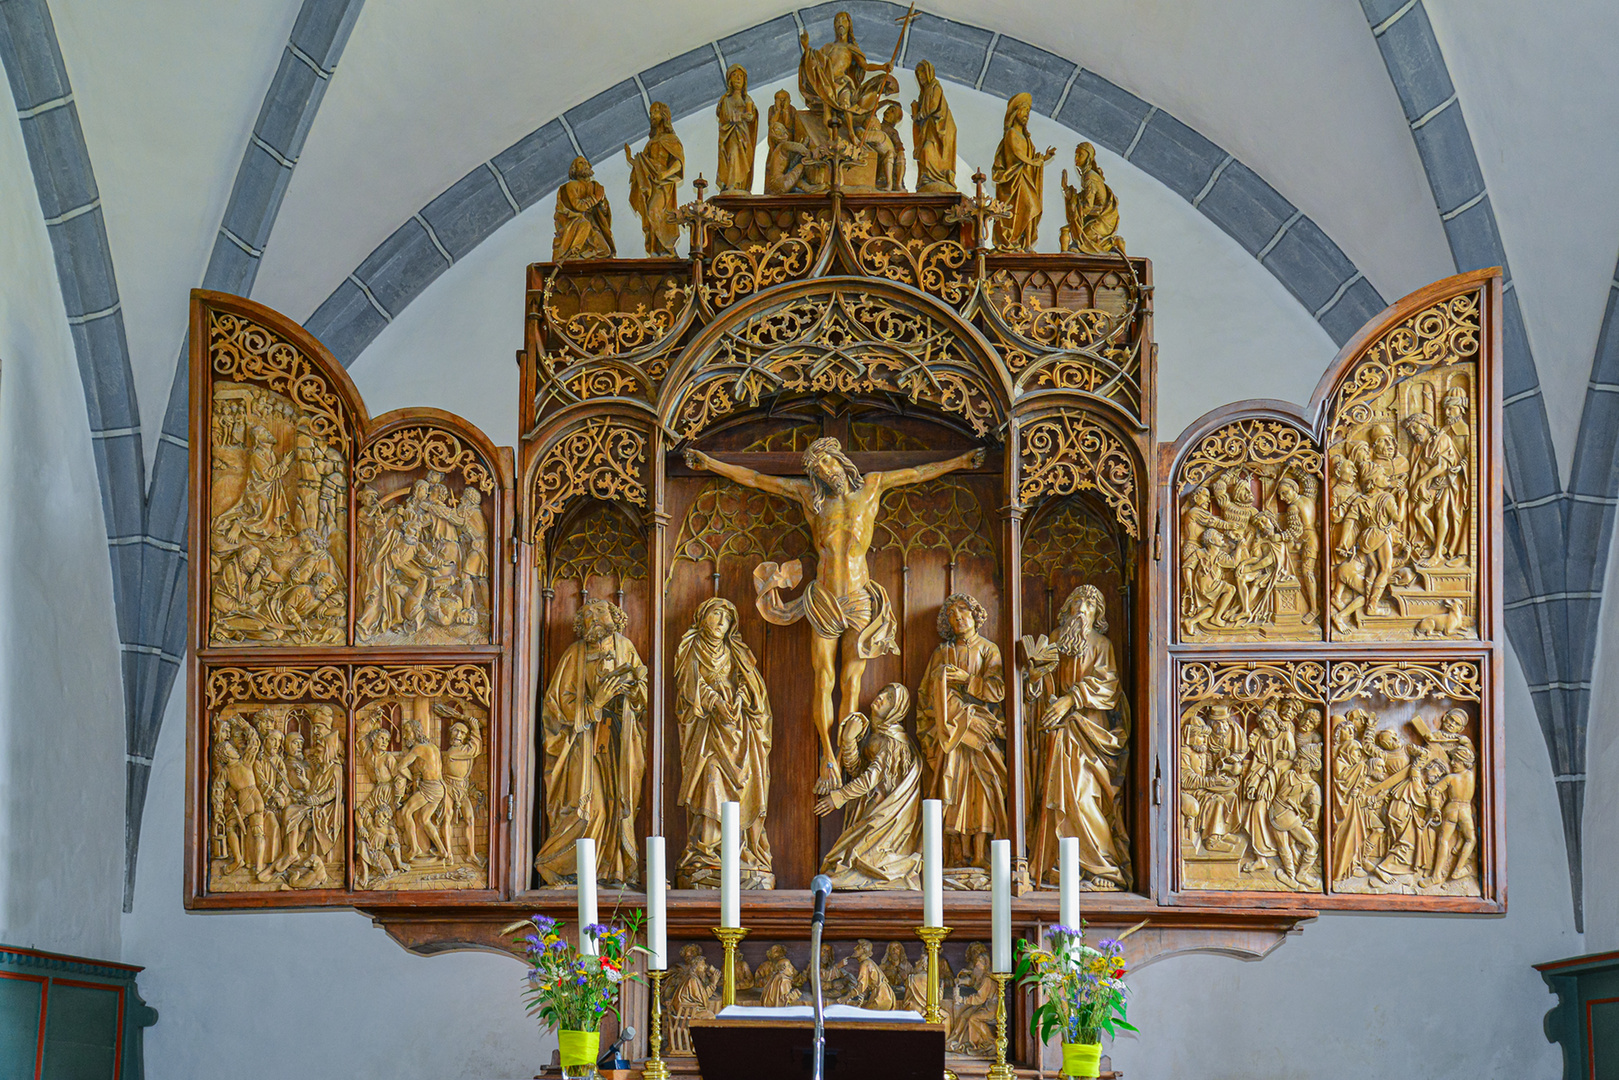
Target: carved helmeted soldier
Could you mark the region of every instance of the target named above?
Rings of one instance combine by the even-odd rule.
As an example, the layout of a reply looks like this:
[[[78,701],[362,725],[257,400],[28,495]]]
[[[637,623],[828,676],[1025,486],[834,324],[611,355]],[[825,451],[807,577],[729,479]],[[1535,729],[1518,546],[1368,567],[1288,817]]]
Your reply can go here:
[[[767,691],[755,658],[738,633],[736,607],[717,596],[702,603],[676,652],[674,667],[681,752],[681,783],[678,800],[688,811],[688,841],[676,875],[681,888],[717,888],[719,884],[722,803],[734,801],[740,804],[741,862],[744,888],[773,888],[771,849],[765,827],[769,795],[769,756],[772,739],[772,716]]]
[[[835,889],[919,889],[921,885],[921,759],[902,723],[910,706],[909,692],[897,682],[882,689],[872,703],[870,722],[859,712],[843,719],[839,736],[843,768],[852,778],[816,802],[815,813],[821,817],[847,805],[843,831],[822,862],[821,872],[829,876]]]
[[[597,876],[608,883],[631,883],[637,879],[639,865],[636,823],[646,759],[644,719],[647,701],[647,671],[633,643],[622,633],[628,617],[614,604],[599,599],[586,601],[574,618],[575,639],[556,666],[542,704],[541,723],[544,748],[544,784],[546,839],[536,859],[536,868],[547,885],[570,884],[576,874],[574,841],[588,836],[597,842]]]
[[[674,216],[678,206],[677,189],[684,172],[684,153],[682,144],[673,130],[669,106],[662,102],[653,102],[650,109],[650,134],[646,146],[638,153],[632,153],[628,144],[623,147],[631,166],[630,201],[632,209],[641,217],[647,256],[675,256],[682,228]]]
[[[783,602],[779,592],[801,580],[802,564],[765,562],[754,570],[759,610],[767,621],[784,626],[805,618],[812,627],[811,652],[815,694],[811,701],[811,719],[821,740],[823,764],[816,791],[823,795],[843,781],[832,739],[835,686],[842,690],[837,715],[844,718],[856,709],[867,659],[898,652],[895,615],[885,589],[870,578],[867,559],[882,495],[887,490],[923,482],[982,463],[984,451],[977,449],[950,459],[916,467],[862,475],[834,437],[815,440],[804,453],[805,478],[776,477],[719,461],[693,448],[684,455],[690,468],[708,470],[736,483],[799,503],[815,543],[818,576],[792,601]],[[841,672],[837,660],[842,643]]]
[[[1118,671],[1111,642],[1105,635],[1104,598],[1094,585],[1080,585],[1068,596],[1059,612],[1055,659],[1034,658],[1024,689],[1040,748],[1042,775],[1036,778],[1037,822],[1030,869],[1038,884],[1056,886],[1058,838],[1077,837],[1087,888],[1128,888],[1131,876],[1115,777],[1121,774],[1128,738],[1127,702],[1120,696]]]
[[[928,797],[943,800],[945,840],[955,850],[946,852],[946,865],[987,867],[988,841],[1006,833],[1007,766],[1000,743],[1006,733],[1000,705],[1006,695],[1000,648],[979,633],[988,615],[980,601],[960,592],[945,599],[936,623],[942,641],[931,657],[918,690],[917,737],[932,773]]]

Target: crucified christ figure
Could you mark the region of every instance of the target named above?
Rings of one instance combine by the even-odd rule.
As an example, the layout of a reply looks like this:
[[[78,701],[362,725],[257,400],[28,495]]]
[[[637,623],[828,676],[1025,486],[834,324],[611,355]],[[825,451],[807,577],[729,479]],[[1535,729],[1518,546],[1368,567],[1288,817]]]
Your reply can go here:
[[[814,441],[804,455],[805,478],[771,476],[720,461],[692,448],[684,456],[690,468],[711,471],[738,484],[793,500],[802,507],[817,553],[817,575],[794,600],[783,602],[780,593],[801,581],[802,567],[797,560],[781,565],[766,561],[754,570],[759,610],[768,621],[783,626],[806,618],[812,627],[811,652],[814,686],[810,715],[821,743],[822,769],[815,790],[823,795],[839,786],[843,780],[832,738],[834,722],[858,710],[861,685],[867,659],[898,652],[896,619],[886,590],[870,578],[867,559],[882,494],[890,489],[924,482],[984,462],[984,450],[976,449],[944,461],[862,476],[837,439],[829,436]],[[840,691],[839,706],[834,709],[834,688]]]

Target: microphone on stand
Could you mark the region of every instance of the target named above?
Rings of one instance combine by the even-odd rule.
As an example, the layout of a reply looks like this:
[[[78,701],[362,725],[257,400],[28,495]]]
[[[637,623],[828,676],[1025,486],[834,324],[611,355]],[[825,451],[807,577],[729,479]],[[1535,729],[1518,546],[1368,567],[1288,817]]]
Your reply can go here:
[[[821,966],[821,942],[827,899],[833,887],[828,876],[821,874],[812,879],[811,885],[814,901],[811,931],[810,954],[814,1023],[812,1069],[812,1080],[825,1080],[825,1024]]]

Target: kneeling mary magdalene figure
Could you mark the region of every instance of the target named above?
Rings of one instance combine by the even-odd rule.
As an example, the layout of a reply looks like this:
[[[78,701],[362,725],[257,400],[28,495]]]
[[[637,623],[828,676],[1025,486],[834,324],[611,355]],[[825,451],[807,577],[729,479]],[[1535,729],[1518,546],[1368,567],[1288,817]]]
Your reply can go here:
[[[840,725],[838,738],[842,769],[851,779],[816,802],[815,813],[821,817],[848,805],[841,834],[823,861],[821,870],[831,878],[834,889],[921,889],[921,759],[902,723],[910,707],[910,694],[903,685],[894,682],[882,689],[872,703],[870,720],[860,713],[851,713]]]
[[[768,802],[768,762],[772,739],[772,715],[766,688],[754,655],[737,632],[737,610],[731,602],[717,597],[703,601],[675,654],[675,676],[682,769],[679,802],[688,812],[688,842],[676,873],[679,888],[719,888],[722,803],[732,800],[740,804],[742,887],[773,889],[772,856],[765,827]]]
[[[1089,584],[1076,587],[1059,610],[1055,656],[1034,658],[1025,681],[1025,694],[1039,743],[1039,770],[1036,783],[1037,823],[1030,868],[1037,885],[1057,885],[1058,837],[1078,837],[1086,888],[1126,889],[1131,881],[1128,847],[1119,796],[1129,731],[1128,702],[1120,693],[1120,681],[1112,644],[1105,634],[1104,599],[1099,589]]]

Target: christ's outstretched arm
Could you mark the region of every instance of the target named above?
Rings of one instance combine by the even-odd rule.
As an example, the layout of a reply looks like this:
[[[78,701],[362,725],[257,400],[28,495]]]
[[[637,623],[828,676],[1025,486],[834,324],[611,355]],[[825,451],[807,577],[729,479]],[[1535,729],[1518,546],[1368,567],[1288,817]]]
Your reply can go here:
[[[942,461],[909,468],[869,474],[867,478],[868,482],[875,482],[880,490],[917,484],[966,468],[975,468],[981,465],[985,458],[985,449],[976,448],[961,455]]]
[[[802,502],[804,486],[803,481],[764,474],[747,468],[722,462],[694,448],[688,448],[684,455],[686,463],[691,469],[710,471],[743,486]]]

